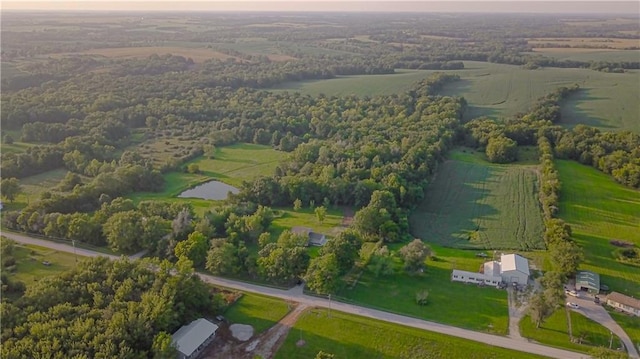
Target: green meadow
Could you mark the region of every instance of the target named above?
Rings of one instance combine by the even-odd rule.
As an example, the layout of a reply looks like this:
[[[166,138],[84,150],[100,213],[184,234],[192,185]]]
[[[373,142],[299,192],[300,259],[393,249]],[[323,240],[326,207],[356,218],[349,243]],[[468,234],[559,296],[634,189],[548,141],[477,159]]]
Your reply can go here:
[[[580,268],[594,271],[600,274],[602,283],[608,285],[612,290],[636,297],[640,297],[640,267],[619,263],[611,253],[617,248],[609,242],[615,239],[634,243],[640,247],[640,191],[631,189],[617,183],[609,176],[593,168],[571,161],[557,160],[556,164],[562,185],[560,192],[559,217],[571,225],[574,237],[584,249],[585,259]]]
[[[451,151],[449,160],[443,163],[429,185],[423,201],[412,213],[410,220],[412,233],[418,238],[441,245],[462,248],[531,250],[544,248],[543,235],[543,224],[537,197],[537,176],[532,166],[519,164],[501,165],[492,164],[484,159],[484,155],[469,149]],[[524,154],[525,159],[524,163],[530,163]]]
[[[195,186],[211,180],[217,180],[236,187],[241,186],[243,181],[248,181],[263,175],[271,175],[280,161],[286,157],[286,153],[275,150],[268,146],[241,143],[223,147],[217,147],[213,158],[202,156],[186,163],[182,167],[194,164],[199,167],[200,173],[193,174],[182,171],[176,171],[165,174],[165,186],[162,192],[143,192],[135,193],[129,196],[136,202],[152,199],[157,200],[166,200],[192,203],[198,212],[202,212],[210,206],[211,201],[207,200],[188,198],[178,198],[177,196],[184,191]]]
[[[15,270],[11,271],[7,271],[7,269],[3,269],[3,272],[8,272],[9,276],[18,280],[22,281],[27,285],[44,277],[54,275],[65,271],[74,267],[76,262],[76,258],[73,253],[60,252],[55,250],[33,245],[25,245],[15,243],[14,256],[16,260]],[[78,261],[84,260],[84,257],[77,257]],[[49,261],[49,265],[42,264]]]
[[[503,358],[543,358],[536,355],[495,347],[480,343],[436,333],[383,322],[335,311],[328,315],[327,309],[313,309],[302,314],[288,335],[275,357],[276,359],[297,358],[314,358],[320,350],[334,355],[336,359],[352,359],[387,358],[391,359],[436,358],[467,358],[471,359],[490,358],[494,359]]]
[[[234,304],[225,311],[224,315],[226,319],[232,323],[239,324],[247,324],[253,326],[255,334],[261,333],[275,324],[287,314],[291,309],[289,305],[282,300],[255,294],[244,293]]]
[[[476,252],[442,247],[434,244],[430,244],[436,256],[426,261],[426,268],[423,273],[409,274],[402,269],[401,260],[395,256],[396,267],[393,275],[377,277],[366,268],[355,286],[343,288],[337,295],[344,301],[465,328],[498,334],[506,334],[508,327],[508,307],[506,291],[490,287],[480,287],[476,285],[451,282],[452,268],[477,272],[486,259],[475,257]],[[423,306],[416,304],[415,300],[416,292],[426,289],[429,293],[428,304]],[[399,249],[398,244],[389,249]]]

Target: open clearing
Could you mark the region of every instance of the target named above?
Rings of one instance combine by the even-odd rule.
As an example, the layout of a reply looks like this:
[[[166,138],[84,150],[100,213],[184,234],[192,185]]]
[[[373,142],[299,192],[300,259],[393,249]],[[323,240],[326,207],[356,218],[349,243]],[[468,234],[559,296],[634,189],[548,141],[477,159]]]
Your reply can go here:
[[[445,72],[459,75],[462,80],[446,84],[439,93],[446,96],[462,96],[467,100],[469,105],[464,117],[466,121],[481,116],[505,118],[527,111],[537,99],[562,86],[570,86],[577,83],[583,90],[580,95],[574,96],[563,104],[563,124],[570,126],[580,123],[607,129],[624,129],[640,132],[640,109],[636,104],[640,94],[638,83],[639,70],[630,70],[625,73],[608,73],[585,69],[545,68],[534,70],[528,70],[519,66],[475,61],[464,61],[465,69],[444,71]],[[273,89],[275,91],[295,91],[315,96],[322,93],[329,95],[344,95],[371,96],[401,93],[411,88],[414,84],[435,72],[443,72],[432,70],[396,70],[396,74],[382,75],[345,76],[332,79],[284,83]]]
[[[616,291],[636,297],[640,297],[640,268],[617,262],[611,253],[617,248],[609,242],[616,239],[635,243],[636,246],[640,246],[640,192],[623,186],[617,183],[610,177],[593,168],[571,161],[556,160],[562,186],[560,193],[559,217],[571,225],[574,237],[584,249],[585,259],[580,268],[597,272],[601,277],[601,283],[608,285],[612,291]]]
[[[483,160],[479,154],[474,154],[458,150],[452,152],[450,160],[443,163],[427,190],[423,201],[410,216],[411,231],[416,237],[442,245],[461,248],[530,250],[544,248],[542,219],[537,198],[537,175],[532,167],[517,165],[495,165]]]
[[[60,273],[74,267],[75,263],[75,257],[72,253],[60,252],[52,249],[31,245],[15,244],[14,256],[16,260],[16,267],[14,272],[8,272],[9,276],[24,282],[27,285],[42,278]],[[83,257],[79,257],[78,260],[83,260]],[[46,261],[49,265],[42,264]]]
[[[145,58],[154,54],[161,55],[168,54],[179,55],[188,58],[192,58],[194,62],[199,63],[213,58],[222,60],[226,60],[234,57],[211,49],[201,48],[175,47],[164,46],[160,47],[131,47],[109,48],[101,48],[88,50],[76,53],[79,54],[83,54],[98,55],[113,58]]]
[[[568,46],[574,48],[598,48],[621,49],[637,48],[640,47],[640,39],[605,38],[595,37],[586,38],[582,37],[555,37],[553,38],[536,38],[528,40],[528,44],[534,46],[542,44],[549,44],[556,45],[559,47],[564,47]]]
[[[30,203],[38,200],[43,192],[49,191],[53,191],[65,177],[68,172],[67,170],[62,168],[49,171],[35,175],[26,177],[20,180],[20,184],[22,187],[22,192],[16,198],[14,202],[4,201],[5,209],[14,210],[20,209],[26,206]]]
[[[182,191],[211,180],[217,180],[239,188],[243,181],[251,180],[261,175],[271,175],[280,161],[287,157],[285,152],[277,151],[268,146],[240,143],[229,146],[217,147],[213,159],[203,156],[197,158],[184,164],[183,168],[192,163],[197,164],[200,170],[200,174],[194,174],[183,172],[170,172],[164,175],[165,181],[165,186],[162,192],[138,192],[128,196],[137,203],[143,200],[165,200],[190,203],[194,206],[196,213],[201,214],[210,207],[212,201],[192,198],[186,199],[177,197]],[[162,156],[161,152],[155,152],[153,156]],[[158,148],[162,147],[158,141]]]
[[[589,352],[595,346],[609,347],[609,343],[611,335],[608,329],[578,313],[569,310],[571,321],[573,337],[578,338],[582,337],[583,344],[572,343],[569,334],[567,316],[566,310],[563,308],[555,311],[540,327],[536,329],[529,316],[525,316],[520,323],[521,334],[525,337],[547,345],[583,352]],[[614,349],[620,347],[621,343],[618,337],[614,335],[613,346]]]
[[[290,311],[289,305],[282,300],[255,294],[250,294],[244,293],[240,299],[225,311],[224,315],[229,322],[234,323],[251,325],[254,329],[254,335],[261,333],[276,323]]]
[[[513,351],[432,332],[419,330],[334,311],[329,315],[327,309],[316,309],[305,312],[297,321],[275,358],[313,358],[321,350],[335,355],[336,359],[351,358],[355,359],[364,358],[491,358],[542,358],[531,354]]]
[[[372,75],[340,76],[333,79],[296,82],[286,82],[272,88],[272,90],[285,91],[292,91],[299,92],[313,96],[324,94],[328,96],[346,96],[350,95],[365,96],[369,96],[386,95],[398,93],[402,93],[408,90],[417,82],[429,76],[432,72],[420,70],[396,70],[396,74]]]
[[[369,270],[365,270],[353,289],[345,287],[338,294],[344,301],[411,316],[479,331],[501,334],[507,334],[508,324],[508,304],[506,291],[488,287],[480,287],[476,285],[451,282],[451,270],[456,269],[477,271],[486,259],[476,257],[475,252],[443,247],[430,243],[436,259],[427,260],[425,272],[411,275],[403,270],[400,258],[394,257],[396,265],[395,274],[377,277]],[[429,291],[428,304],[424,306],[416,305],[415,298],[416,293],[425,289]],[[390,249],[399,249],[401,245],[390,246]]]

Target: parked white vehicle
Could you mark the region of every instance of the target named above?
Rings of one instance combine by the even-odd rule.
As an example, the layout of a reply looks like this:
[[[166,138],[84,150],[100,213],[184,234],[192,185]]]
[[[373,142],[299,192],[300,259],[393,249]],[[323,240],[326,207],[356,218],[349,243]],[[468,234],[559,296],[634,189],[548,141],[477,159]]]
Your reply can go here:
[[[574,290],[565,290],[565,294],[571,296],[575,297],[579,297],[579,293]]]
[[[566,305],[571,308],[574,309],[578,309],[581,307],[577,304],[572,302],[567,302]]]

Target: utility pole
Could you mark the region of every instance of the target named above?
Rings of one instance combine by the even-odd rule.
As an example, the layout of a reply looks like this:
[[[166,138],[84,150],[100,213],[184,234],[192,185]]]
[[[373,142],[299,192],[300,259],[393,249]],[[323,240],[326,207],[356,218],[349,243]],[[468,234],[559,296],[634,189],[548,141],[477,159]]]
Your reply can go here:
[[[612,349],[612,345],[613,335],[612,331],[610,331],[610,342],[609,349]]]
[[[74,254],[75,264],[77,267],[77,256],[75,244],[75,240],[72,240],[73,250],[74,248]]]

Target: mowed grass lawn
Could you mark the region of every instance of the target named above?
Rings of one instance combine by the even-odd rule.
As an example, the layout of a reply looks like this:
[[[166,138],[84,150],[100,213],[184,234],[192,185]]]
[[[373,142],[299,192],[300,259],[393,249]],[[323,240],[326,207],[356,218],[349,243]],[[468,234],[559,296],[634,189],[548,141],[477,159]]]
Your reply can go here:
[[[515,164],[505,165],[492,164],[483,159],[484,155],[475,153],[471,150],[457,150],[451,152],[450,159],[440,166],[435,177],[428,187],[423,201],[413,212],[410,218],[411,231],[417,237],[429,242],[434,242],[442,245],[462,248],[507,249],[527,250],[544,248],[543,233],[543,224],[537,194],[537,176],[533,167]]]
[[[338,297],[346,298],[346,301],[438,322],[479,331],[506,335],[508,326],[508,307],[506,291],[490,287],[480,287],[476,285],[454,282],[450,280],[452,268],[477,272],[485,260],[475,256],[475,252],[448,248],[432,245],[432,249],[436,256],[436,260],[427,260],[425,273],[410,275],[403,270],[399,258],[397,262],[395,275],[375,277],[373,273],[366,269],[353,289],[345,288],[338,293]],[[416,292],[427,289],[429,293],[428,304],[423,307],[415,303]]]
[[[611,290],[640,298],[640,267],[623,264],[615,260],[612,253],[617,247],[610,244],[610,240],[617,239],[635,243],[636,246],[640,246],[640,191],[625,187],[617,183],[609,176],[593,168],[571,161],[557,160],[556,164],[562,185],[560,192],[559,217],[571,225],[574,237],[584,249],[586,259],[579,268],[593,271],[600,274],[601,283],[608,285]]]
[[[543,358],[536,355],[495,347],[480,343],[436,333],[384,322],[335,311],[331,311],[330,318],[326,309],[315,309],[303,313],[289,333],[284,343],[276,354],[275,359],[302,358],[313,358],[320,350],[335,355],[335,359],[358,359],[381,358],[405,359],[426,358],[478,358],[523,358]],[[297,344],[302,340],[304,345]]]
[[[71,253],[62,252],[34,245],[29,245],[15,244],[14,255],[16,262],[15,272],[7,272],[9,276],[24,282],[27,285],[44,277],[54,275],[72,268],[75,266],[75,256]],[[82,261],[84,257],[78,255],[78,261]],[[48,266],[43,264],[44,261],[49,262]]]
[[[233,324],[247,324],[253,326],[254,333],[258,334],[269,328],[276,323],[290,311],[290,306],[284,301],[279,299],[253,294],[244,293],[224,314],[225,318]]]
[[[582,339],[582,344],[575,342],[571,342],[569,333],[566,309],[558,309],[537,329],[529,316],[525,316],[520,323],[521,334],[525,337],[547,345],[583,352],[589,352],[593,346],[603,346],[608,348],[611,337],[610,330],[578,313],[569,310],[571,322],[573,337]],[[621,343],[618,337],[614,335],[612,344],[613,349],[620,347]]]

